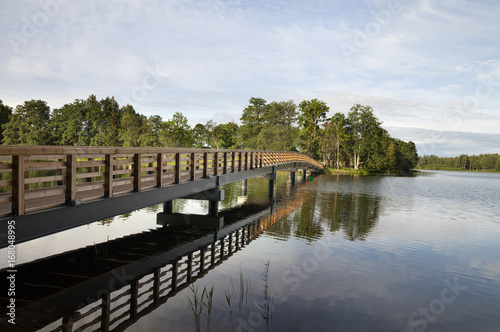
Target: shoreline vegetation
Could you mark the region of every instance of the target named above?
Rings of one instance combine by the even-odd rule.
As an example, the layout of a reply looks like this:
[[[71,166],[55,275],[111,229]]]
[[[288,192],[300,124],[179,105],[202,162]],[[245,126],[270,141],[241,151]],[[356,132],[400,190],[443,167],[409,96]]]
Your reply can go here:
[[[422,170],[435,171],[446,171],[453,172],[451,171],[458,172],[463,172],[482,173],[500,173],[500,170],[494,170],[496,169],[490,170],[483,170],[467,169],[451,167],[438,166],[438,167],[433,168],[429,167],[423,168],[417,168],[414,170],[418,171]]]
[[[420,157],[415,167],[416,169],[431,170],[456,171],[465,171],[488,172],[500,172],[500,154],[481,154],[477,156],[475,155],[470,156],[463,154],[457,157],[440,157],[433,155],[425,155]]]
[[[280,151],[293,151],[300,152],[331,167],[359,170],[382,169],[410,170],[417,164],[418,156],[415,144],[391,137],[370,106],[354,104],[346,114],[338,112],[327,118],[330,107],[323,101],[317,99],[305,100],[297,104],[293,100],[268,102],[261,98],[250,98],[248,106],[242,109],[239,124],[232,120],[226,123],[218,124],[211,120],[204,124],[198,123],[192,127],[183,113],[170,111],[168,120],[154,114],[148,117],[137,112],[132,105],[120,105],[113,96],[99,100],[94,94],[85,99],[79,99],[52,110],[44,100],[30,100],[13,108],[6,105],[0,100],[0,138],[3,145],[54,145],[61,146],[170,147]]]
[[[351,168],[341,168],[339,169],[325,166],[323,169],[323,174],[334,175],[376,175],[399,176],[411,176],[415,174],[418,170],[413,170],[415,169],[409,170],[377,170],[373,169],[369,170],[355,170]]]
[[[139,113],[130,105],[120,105],[113,96],[98,100],[94,94],[86,99],[78,99],[57,109],[51,109],[44,100],[30,100],[13,108],[0,102],[0,143],[6,145],[106,146],[125,147],[171,147],[281,151],[294,151],[303,153],[325,165],[325,173],[364,175],[370,174],[407,175],[414,169],[462,171],[491,171],[500,172],[500,154],[487,154],[476,156],[463,155],[456,157],[418,156],[415,144],[391,137],[370,106],[354,104],[347,114],[338,112],[327,118],[330,107],[323,101],[316,99],[302,101],[297,105],[293,100],[268,102],[261,98],[250,98],[249,103],[240,113],[240,125],[233,120],[219,125],[210,119],[206,124],[199,123],[192,127],[183,113],[170,111],[171,119],[164,119],[158,115],[146,116]]]

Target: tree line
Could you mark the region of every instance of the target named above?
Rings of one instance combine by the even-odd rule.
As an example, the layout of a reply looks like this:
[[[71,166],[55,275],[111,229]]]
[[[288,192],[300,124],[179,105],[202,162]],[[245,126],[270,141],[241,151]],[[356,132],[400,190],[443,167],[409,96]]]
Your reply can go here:
[[[181,112],[175,112],[170,119],[164,120],[157,115],[147,117],[139,113],[130,105],[120,106],[113,96],[98,100],[95,95],[90,95],[86,100],[79,99],[52,111],[44,100],[29,100],[13,109],[0,101],[0,137],[2,144],[86,146],[123,146],[127,147],[146,146],[191,147],[225,149],[252,149],[302,152],[332,167],[343,168],[388,170],[393,169],[408,170],[416,166],[418,157],[414,142],[406,142],[390,137],[387,131],[382,128],[371,107],[355,104],[346,115],[339,112],[328,118],[329,106],[319,99],[305,100],[297,105],[292,101],[268,102],[261,98],[250,98],[248,106],[242,110],[240,126],[233,121],[218,124],[211,120],[203,124],[199,123],[192,127],[188,124],[188,120]]]
[[[462,154],[457,157],[440,157],[433,155],[425,155],[420,158],[417,164],[416,168],[434,170],[452,170],[495,171],[500,171],[500,154],[480,154],[479,156]]]

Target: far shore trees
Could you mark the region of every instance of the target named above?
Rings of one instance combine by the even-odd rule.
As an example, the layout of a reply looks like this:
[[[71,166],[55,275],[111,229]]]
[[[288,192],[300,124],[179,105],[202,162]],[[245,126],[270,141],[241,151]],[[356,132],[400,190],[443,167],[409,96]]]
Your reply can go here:
[[[79,99],[51,111],[46,102],[39,100],[26,101],[23,105],[18,105],[14,110],[0,101],[0,124],[3,144],[87,146],[125,146],[130,147],[147,146],[190,147],[220,149],[256,149],[270,151],[300,151],[330,166],[338,168],[345,167],[384,170],[394,169],[407,170],[416,166],[418,159],[415,144],[391,138],[375,115],[372,107],[355,104],[347,114],[337,112],[328,118],[329,106],[320,99],[305,100],[296,105],[293,100],[268,102],[264,99],[252,97],[241,113],[241,126],[233,121],[218,124],[211,120],[191,127],[186,117],[181,112],[174,112],[168,120],[156,115],[147,117],[137,112],[132,105],[120,105],[114,97],[107,97],[100,100],[94,95],[90,95],[86,100]],[[472,167],[471,157],[460,156],[458,163],[461,167]],[[492,168],[500,165],[495,158]]]

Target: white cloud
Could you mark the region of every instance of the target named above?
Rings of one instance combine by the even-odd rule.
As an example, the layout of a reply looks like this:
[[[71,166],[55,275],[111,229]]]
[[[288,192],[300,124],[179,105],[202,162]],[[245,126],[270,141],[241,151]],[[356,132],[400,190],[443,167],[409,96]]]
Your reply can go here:
[[[149,69],[159,66],[167,73],[161,83],[142,100],[133,102],[138,112],[168,117],[175,111],[182,111],[192,124],[216,117],[220,123],[229,117],[238,119],[249,98],[255,96],[278,100],[323,98],[333,110],[346,112],[353,103],[370,104],[386,125],[400,127],[416,126],[434,130],[446,129],[475,132],[500,133],[500,55],[496,46],[500,43],[498,25],[500,4],[488,1],[456,1],[443,3],[401,0],[397,9],[390,7],[395,2],[380,0],[363,3],[314,1],[259,1],[247,2],[239,0],[150,2],[146,4],[130,1],[99,2],[92,0],[87,2],[60,4],[58,9],[36,33],[15,49],[9,39],[12,34],[23,37],[23,28],[38,13],[43,13],[45,1],[6,2],[0,24],[0,34],[5,47],[0,50],[1,99],[7,104],[14,106],[32,98],[44,99],[54,108],[78,98],[85,98],[92,93],[100,97],[114,95],[119,100],[142,82]],[[351,58],[347,58],[340,48],[345,43],[358,48]],[[359,32],[370,35],[366,45],[356,46],[356,36]],[[471,108],[464,110],[464,102],[476,97],[478,102]],[[381,17],[383,10],[390,12],[390,17]]]

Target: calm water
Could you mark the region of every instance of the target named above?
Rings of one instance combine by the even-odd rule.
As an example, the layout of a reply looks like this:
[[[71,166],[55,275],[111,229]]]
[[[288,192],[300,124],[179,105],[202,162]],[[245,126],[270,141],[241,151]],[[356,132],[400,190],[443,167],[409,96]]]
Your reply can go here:
[[[207,308],[200,315],[201,330],[206,331],[208,317],[211,331],[500,331],[500,174],[444,172],[421,172],[416,177],[354,176],[321,176],[291,189],[286,173],[279,175],[276,193],[277,203],[289,207],[289,213],[254,240],[193,284],[200,298],[203,289],[213,290],[211,313],[207,318]],[[102,222],[89,225],[18,246],[18,264],[61,252],[121,237],[128,234],[156,228],[156,212],[160,212],[160,205]],[[195,319],[189,300],[194,301],[193,289],[186,288],[126,329],[130,331],[195,331]],[[249,180],[247,196],[242,195],[241,182],[226,186],[226,200],[221,209],[226,210],[239,206],[263,204],[267,195],[266,180]],[[208,206],[203,203],[178,200],[174,208],[178,213],[206,213]],[[53,324],[44,330],[49,330],[58,324]]]

